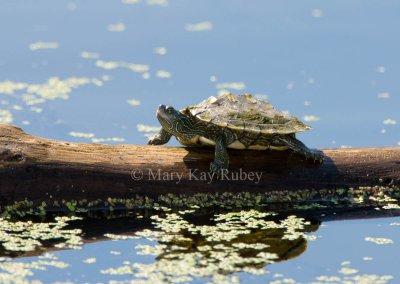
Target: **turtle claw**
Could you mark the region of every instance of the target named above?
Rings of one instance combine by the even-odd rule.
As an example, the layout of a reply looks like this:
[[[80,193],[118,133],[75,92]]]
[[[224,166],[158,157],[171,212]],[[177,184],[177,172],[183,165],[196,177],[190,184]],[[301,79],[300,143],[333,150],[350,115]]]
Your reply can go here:
[[[147,145],[162,145],[167,143],[169,139],[170,138],[167,138],[159,135],[159,134],[157,135],[156,135],[152,137],[148,140]]]
[[[324,154],[322,151],[316,150],[307,149],[306,151],[294,151],[289,154],[292,155],[299,155],[303,157],[306,161],[311,161],[316,164],[322,164],[324,160],[325,155]]]
[[[164,142],[156,136],[148,140],[147,145],[160,145],[165,144],[161,142]]]
[[[319,164],[323,163],[324,159],[324,155],[325,156],[323,152],[319,150],[311,150],[309,151],[311,152],[307,153],[306,158],[311,160],[315,163]]]
[[[211,162],[210,165],[210,172],[211,172],[213,177],[216,177],[217,180],[221,179],[222,175],[226,174],[229,171],[225,167],[215,162]]]

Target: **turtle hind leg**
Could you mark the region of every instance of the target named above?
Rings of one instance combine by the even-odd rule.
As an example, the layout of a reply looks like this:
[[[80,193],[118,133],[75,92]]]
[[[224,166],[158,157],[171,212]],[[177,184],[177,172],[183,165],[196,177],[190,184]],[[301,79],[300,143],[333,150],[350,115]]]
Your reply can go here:
[[[315,149],[310,149],[303,143],[299,140],[294,137],[294,135],[286,135],[280,138],[281,142],[285,143],[293,152],[306,158],[318,163],[322,163],[324,159],[324,154],[322,151]]]

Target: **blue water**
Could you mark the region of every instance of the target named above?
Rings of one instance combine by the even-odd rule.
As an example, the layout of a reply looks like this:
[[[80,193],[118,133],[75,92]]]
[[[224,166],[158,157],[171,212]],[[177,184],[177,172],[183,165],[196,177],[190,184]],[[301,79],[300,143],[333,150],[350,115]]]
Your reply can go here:
[[[105,74],[111,80],[102,80],[103,85],[86,84],[73,89],[68,93],[69,99],[46,99],[41,104],[27,105],[22,98],[28,89],[0,93],[0,122],[6,110],[12,115],[11,123],[21,127],[28,133],[47,138],[81,142],[91,142],[91,138],[71,136],[70,132],[92,133],[96,138],[123,138],[127,144],[144,144],[148,138],[136,128],[138,124],[158,126],[154,111],[160,103],[182,108],[218,93],[217,83],[242,82],[246,86],[242,89],[227,89],[236,94],[246,92],[267,97],[279,110],[286,110],[304,120],[305,116],[314,116],[320,120],[307,122],[314,130],[298,135],[308,146],[317,148],[395,146],[400,145],[400,82],[397,77],[400,72],[399,1],[382,0],[376,1],[246,1],[242,0],[194,1],[171,0],[165,5],[151,5],[144,0],[136,4],[125,4],[121,1],[18,1],[0,1],[0,85],[6,81],[34,84],[45,84],[51,76],[64,80],[71,77],[101,79]],[[400,276],[396,266],[399,253],[399,227],[388,227],[389,222],[399,222],[399,218],[328,222],[316,232],[321,238],[309,243],[306,251],[296,258],[266,267],[271,273],[265,276],[241,275],[242,280],[262,283],[279,279],[272,274],[281,273],[302,283],[312,282],[317,275],[336,275],[342,261],[349,260],[360,273],[391,274],[398,280]],[[80,263],[60,272],[56,269],[34,274],[45,283],[58,280],[105,282],[109,278],[97,272],[104,266],[118,265],[124,260],[153,261],[142,256],[136,256],[132,248],[135,241],[103,242],[86,245],[83,250],[61,251],[55,254],[69,263]],[[97,60],[149,65],[148,72],[134,72],[126,68],[106,70],[95,65]],[[395,244],[381,246],[363,241],[366,235],[392,238]],[[188,31],[185,25],[210,22],[212,29],[195,32]],[[30,45],[41,41],[57,43],[59,48],[31,50]],[[111,24],[123,24],[126,30],[113,33],[107,29]],[[93,256],[103,260],[95,264],[82,264],[81,260]],[[98,53],[98,58],[83,58],[79,55],[85,51]],[[160,78],[156,76],[158,70],[169,71],[170,78]],[[154,53],[156,47],[164,47],[167,51],[165,55]],[[124,251],[120,256],[108,255],[110,249]],[[126,100],[138,100],[141,105],[131,106]],[[362,260],[363,255],[375,257],[370,261]],[[41,112],[32,111],[31,106],[41,108]],[[178,145],[176,141],[171,141],[169,145]],[[109,141],[103,143],[122,143]]]

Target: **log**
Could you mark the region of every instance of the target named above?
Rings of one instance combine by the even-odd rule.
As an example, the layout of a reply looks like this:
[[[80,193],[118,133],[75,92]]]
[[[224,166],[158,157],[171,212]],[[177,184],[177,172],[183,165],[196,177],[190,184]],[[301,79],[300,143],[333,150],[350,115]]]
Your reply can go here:
[[[23,200],[30,200],[37,203],[59,200],[91,200],[115,198],[129,198],[133,196],[146,196],[150,198],[166,194],[189,195],[201,193],[245,192],[260,193],[276,191],[319,190],[323,189],[354,188],[379,185],[396,187],[400,185],[400,147],[368,148],[324,149],[325,159],[322,164],[316,164],[288,151],[253,151],[229,150],[230,158],[230,173],[219,181],[208,176],[210,163],[214,155],[214,149],[205,147],[180,147],[158,146],[85,144],[51,140],[32,136],[13,126],[0,125],[0,205],[4,206]]]

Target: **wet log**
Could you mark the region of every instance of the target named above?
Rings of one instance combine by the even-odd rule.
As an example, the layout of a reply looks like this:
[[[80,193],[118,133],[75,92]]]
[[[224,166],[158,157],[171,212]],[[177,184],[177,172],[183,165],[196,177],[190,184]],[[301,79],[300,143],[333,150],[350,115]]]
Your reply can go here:
[[[32,136],[13,126],[0,125],[0,201],[2,206],[26,199],[38,202],[55,200],[125,198],[139,195],[152,197],[170,193],[187,195],[199,193],[248,192],[265,192],[285,190],[327,189],[382,185],[400,186],[400,147],[376,148],[367,148],[327,149],[323,150],[326,157],[322,164],[316,164],[288,151],[252,151],[230,150],[230,172],[220,181],[209,175],[209,164],[214,155],[213,149],[204,147],[192,148],[161,146],[85,144],[51,140]]]

